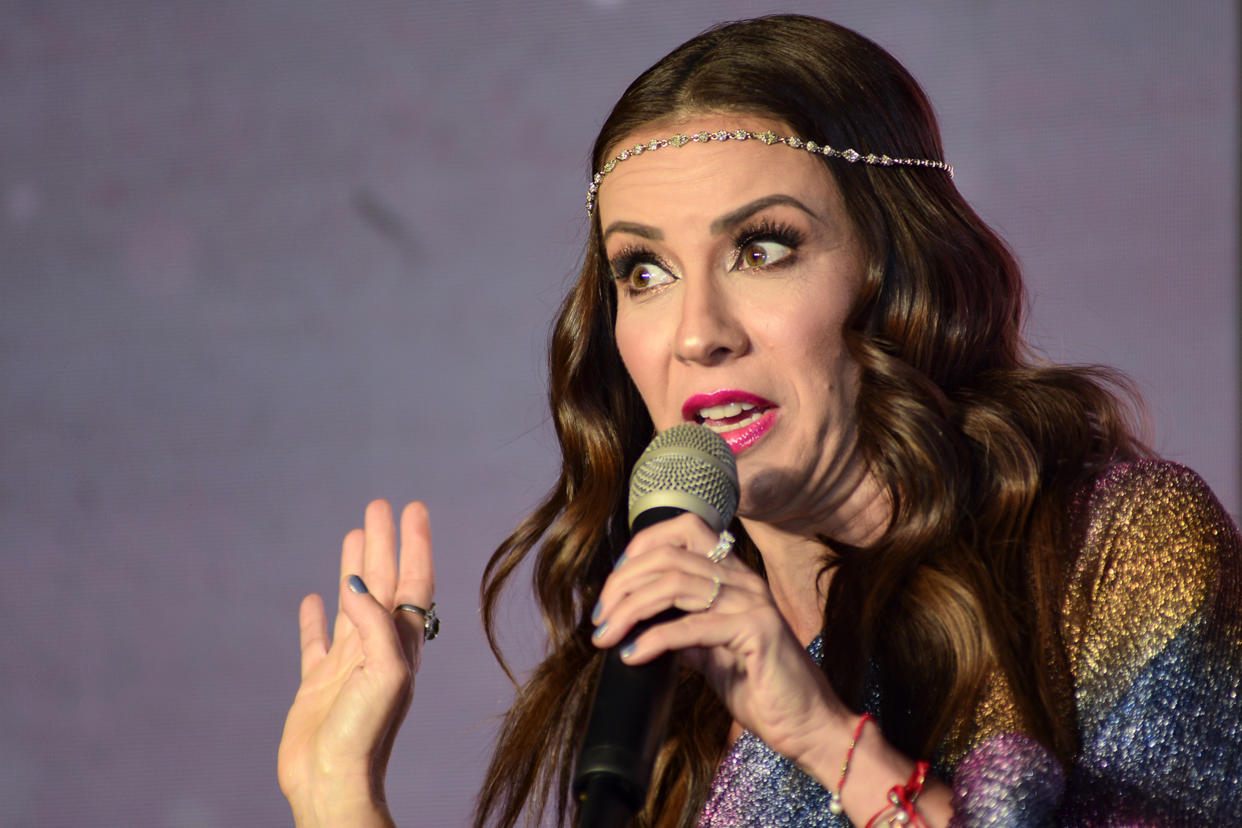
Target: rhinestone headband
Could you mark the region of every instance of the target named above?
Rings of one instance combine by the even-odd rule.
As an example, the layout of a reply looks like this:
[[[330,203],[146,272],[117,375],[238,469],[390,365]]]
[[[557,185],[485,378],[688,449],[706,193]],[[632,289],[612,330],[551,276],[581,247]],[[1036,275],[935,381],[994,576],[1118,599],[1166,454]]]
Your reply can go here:
[[[691,142],[734,141],[756,140],[768,145],[781,144],[796,149],[802,149],[821,156],[841,158],[851,163],[861,162],[872,166],[913,166],[940,169],[953,178],[953,167],[945,162],[927,159],[893,158],[887,155],[862,154],[853,149],[839,150],[792,136],[780,137],[770,130],[759,132],[738,129],[734,130],[701,131],[691,135],[680,133],[664,139],[653,139],[645,144],[641,143],[623,151],[607,162],[594,175],[587,189],[586,208],[588,214],[592,213],[600,184],[603,178],[615,168],[618,163],[647,152],[667,147],[682,147]]]

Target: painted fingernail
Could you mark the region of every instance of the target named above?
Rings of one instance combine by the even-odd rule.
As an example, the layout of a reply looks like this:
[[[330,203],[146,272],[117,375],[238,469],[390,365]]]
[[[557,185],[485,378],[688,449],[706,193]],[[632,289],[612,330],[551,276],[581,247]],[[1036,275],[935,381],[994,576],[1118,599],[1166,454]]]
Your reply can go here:
[[[592,634],[592,639],[598,639],[603,636],[608,626],[607,621],[606,623],[601,624],[595,628]]]
[[[633,655],[636,649],[636,642],[631,642],[620,650],[620,657],[623,659],[628,659]]]
[[[593,624],[598,624],[602,614],[602,603],[597,602],[592,612],[591,619]]]
[[[363,580],[357,575],[350,575],[348,579],[348,586],[354,593],[361,594],[367,594],[369,591]]]
[[[618,568],[626,561],[627,557],[626,553],[623,552],[617,559],[614,564],[614,570]]]

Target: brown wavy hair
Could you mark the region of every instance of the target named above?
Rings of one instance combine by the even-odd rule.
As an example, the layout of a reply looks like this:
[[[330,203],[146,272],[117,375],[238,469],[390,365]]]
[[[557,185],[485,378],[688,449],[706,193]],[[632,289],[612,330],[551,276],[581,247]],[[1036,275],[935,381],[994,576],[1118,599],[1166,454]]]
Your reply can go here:
[[[954,726],[975,708],[988,675],[1000,671],[1029,734],[1065,760],[1076,750],[1077,737],[1056,619],[1063,559],[1076,531],[1064,518],[1074,489],[1112,462],[1141,454],[1124,379],[1102,368],[1051,365],[1032,358],[1021,336],[1025,297],[1018,264],[1004,243],[967,205],[946,173],[931,169],[869,166],[825,158],[865,248],[869,270],[843,334],[861,373],[858,404],[859,440],[873,473],[891,497],[894,517],[883,537],[864,550],[825,539],[825,567],[833,569],[822,629],[832,631],[823,669],[846,704],[861,708],[865,682],[879,688],[885,737],[910,756],[934,756]],[[485,630],[503,666],[494,623],[501,594],[523,560],[534,552],[532,581],[548,632],[547,656],[521,688],[504,722],[476,812],[476,824],[514,825],[524,811],[537,822],[551,809],[560,825],[571,816],[570,779],[602,655],[591,643],[589,613],[616,556],[626,544],[625,483],[629,469],[653,432],[652,423],[618,356],[613,336],[615,301],[596,213],[579,277],[561,306],[551,340],[549,400],[564,462],[558,481],[539,507],[500,545],[487,564],[481,588]],[[682,45],[633,82],[613,109],[593,146],[592,171],[614,154],[619,140],[646,126],[700,113],[743,113],[778,121],[803,139],[895,157],[943,158],[939,134],[928,99],[907,71],[881,47],[845,28],[806,16],[776,16],[718,26]],[[731,717],[697,673],[685,671],[640,825],[693,825],[725,745]],[[743,556],[762,573],[762,560],[735,520]]]

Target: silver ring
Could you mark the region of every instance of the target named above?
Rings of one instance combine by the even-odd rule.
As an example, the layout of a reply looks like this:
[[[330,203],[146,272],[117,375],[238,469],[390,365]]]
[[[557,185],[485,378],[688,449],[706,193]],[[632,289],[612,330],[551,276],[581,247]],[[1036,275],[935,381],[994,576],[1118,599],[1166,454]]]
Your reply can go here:
[[[433,601],[428,610],[413,604],[405,603],[397,605],[393,611],[394,614],[399,611],[421,614],[424,620],[423,626],[425,634],[425,641],[430,641],[436,638],[440,630],[440,621],[436,612],[436,605]]]
[[[714,575],[712,578],[713,583],[713,587],[711,595],[708,600],[706,606],[700,611],[705,612],[710,610],[720,593],[722,585],[720,579]]]
[[[716,544],[706,555],[709,560],[717,564],[724,560],[731,552],[735,541],[734,536],[727,530],[722,531]]]

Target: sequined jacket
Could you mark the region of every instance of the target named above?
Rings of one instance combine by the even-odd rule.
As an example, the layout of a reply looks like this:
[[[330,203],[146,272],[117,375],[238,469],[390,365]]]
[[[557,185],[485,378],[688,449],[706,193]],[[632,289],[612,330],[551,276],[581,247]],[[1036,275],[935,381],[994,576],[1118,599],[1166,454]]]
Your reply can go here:
[[[1084,530],[1062,604],[1061,627],[1073,691],[1081,749],[1066,767],[1023,733],[1004,678],[994,675],[978,708],[961,718],[935,759],[938,770],[953,785],[954,826],[1131,826],[1242,825],[1242,542],[1238,530],[1205,484],[1193,471],[1167,461],[1144,460],[1116,465],[1080,493],[1074,505]],[[718,771],[699,823],[700,828],[848,826],[847,818],[830,814],[826,789],[747,732],[733,744]],[[817,638],[809,650],[818,660],[821,645]]]

